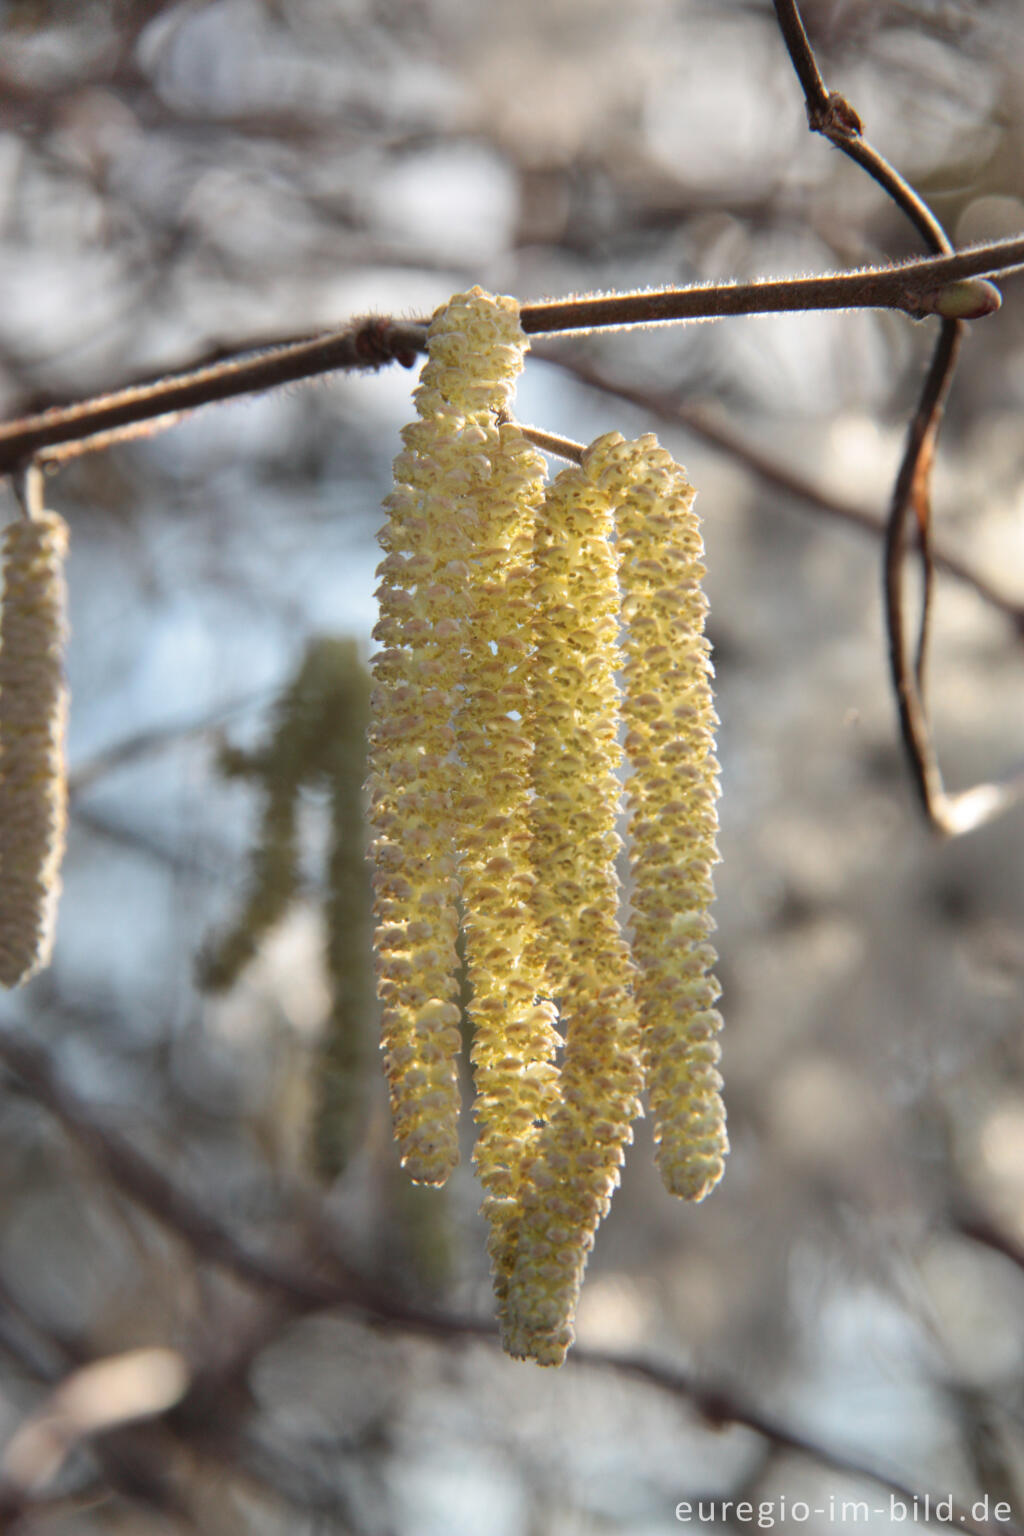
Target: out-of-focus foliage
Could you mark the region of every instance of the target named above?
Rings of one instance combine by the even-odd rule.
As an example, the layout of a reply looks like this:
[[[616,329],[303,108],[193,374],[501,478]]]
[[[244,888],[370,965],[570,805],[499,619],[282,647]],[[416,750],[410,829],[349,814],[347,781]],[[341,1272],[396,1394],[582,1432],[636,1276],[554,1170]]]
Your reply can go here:
[[[519,415],[577,440],[656,429],[697,485],[705,530],[724,788],[717,913],[731,1157],[721,1188],[697,1211],[669,1199],[643,1155],[633,1159],[589,1270],[578,1321],[581,1346],[628,1349],[743,1385],[766,1407],[940,1492],[1007,1498],[1022,1520],[1024,1281],[954,1224],[968,1198],[1024,1240],[1024,824],[1019,813],[946,847],[920,827],[898,755],[881,638],[877,545],[768,487],[703,441],[576,381],[559,362],[584,355],[625,386],[711,402],[753,445],[881,512],[932,333],[899,317],[859,314],[762,317],[545,345],[526,365]],[[865,176],[807,131],[801,98],[766,2],[562,0],[468,7],[460,0],[95,0],[77,5],[24,1],[0,6],[0,403],[12,415],[370,310],[418,317],[472,282],[525,299],[598,288],[825,270],[917,252],[913,231]],[[312,634],[348,634],[369,652],[379,509],[415,379],[400,370],[337,378],[206,411],[160,435],[71,463],[47,490],[70,525],[72,822],[54,964],[2,1012],[47,1045],[66,1083],[253,1243],[318,1269],[317,1241],[410,1302],[473,1318],[490,1315],[485,1237],[467,1154],[446,1193],[402,1189],[381,1085],[367,1079],[364,1135],[322,1209],[307,1165],[316,1062],[331,1004],[321,927],[331,808],[323,785],[301,794],[296,825],[299,899],[228,995],[204,1000],[192,985],[196,952],[241,897],[259,805],[247,786],[218,776],[217,738],[252,751]],[[148,1344],[178,1346],[216,1387],[202,1433],[194,1412],[163,1440],[158,1470],[204,1527],[222,1532],[671,1532],[676,1502],[701,1495],[823,1499],[854,1487],[737,1429],[715,1434],[645,1386],[570,1364],[558,1376],[503,1360],[491,1346],[368,1332],[342,1308],[289,1323],[150,1221],[13,1081],[0,1099],[0,1432],[8,1438],[63,1364]],[[958,242],[1024,228],[1024,22],[1016,2],[808,0],[806,18],[829,82],[857,106],[872,140],[923,189]],[[1021,593],[1022,291],[1009,280],[1002,311],[971,333],[950,402],[936,477],[937,529],[1003,588]],[[995,772],[1024,753],[1019,643],[1005,617],[943,579],[930,674],[940,748],[953,788]],[[116,1500],[47,1514],[45,1530],[155,1532],[164,1516],[137,1496],[153,1484],[81,1453],[63,1472],[67,1487],[120,1486]]]

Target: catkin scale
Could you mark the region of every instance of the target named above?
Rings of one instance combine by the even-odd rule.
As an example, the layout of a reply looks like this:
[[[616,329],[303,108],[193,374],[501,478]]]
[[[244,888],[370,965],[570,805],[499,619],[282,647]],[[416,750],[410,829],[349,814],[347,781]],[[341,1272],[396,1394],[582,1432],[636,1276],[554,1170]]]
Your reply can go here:
[[[52,946],[66,833],[67,784],[64,746],[68,700],[63,667],[63,652],[67,634],[64,568],[68,544],[68,526],[57,514],[47,512],[10,525],[3,536],[3,590],[0,602],[0,985],[19,986],[48,963]]]

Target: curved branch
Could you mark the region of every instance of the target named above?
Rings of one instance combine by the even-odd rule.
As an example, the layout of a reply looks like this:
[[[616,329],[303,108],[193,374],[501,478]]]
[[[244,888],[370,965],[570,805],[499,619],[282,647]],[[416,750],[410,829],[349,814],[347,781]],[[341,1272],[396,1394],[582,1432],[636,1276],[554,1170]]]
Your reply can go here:
[[[958,835],[987,822],[1024,797],[1024,774],[980,785],[957,796],[949,796],[944,788],[923,697],[934,569],[931,526],[931,474],[936,436],[956,363],[973,296],[954,285],[939,298],[935,309],[945,317],[909,432],[890,505],[887,523],[883,577],[889,660],[903,742],[923,811],[931,826],[944,835]],[[863,139],[860,117],[841,94],[828,92],[803,25],[797,0],[773,0],[780,31],[803,89],[809,124],[870,174],[910,219],[940,262],[956,259],[950,239],[928,205],[876,149]],[[910,661],[904,628],[902,578],[909,511],[916,514],[923,575],[923,594],[913,665]]]
[[[779,28],[804,94],[809,126],[813,132],[820,133],[870,175],[914,223],[930,250],[937,253],[953,253],[953,247],[944,229],[927,204],[907,181],[863,136],[863,125],[858,113],[839,92],[828,92],[805,30],[796,0],[774,0]]]

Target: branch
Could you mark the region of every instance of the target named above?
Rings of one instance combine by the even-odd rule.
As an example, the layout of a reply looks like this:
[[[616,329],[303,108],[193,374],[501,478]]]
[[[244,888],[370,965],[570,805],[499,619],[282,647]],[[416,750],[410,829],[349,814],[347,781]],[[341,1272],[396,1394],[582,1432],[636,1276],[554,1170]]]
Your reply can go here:
[[[944,319],[908,435],[889,510],[885,540],[884,585],[889,658],[903,742],[926,819],[942,835],[958,835],[984,824],[1024,797],[1024,774],[980,785],[955,797],[945,793],[923,697],[934,563],[931,544],[931,475],[935,444],[967,317],[972,319],[970,289],[953,286],[942,295],[936,307]],[[805,96],[809,125],[865,169],[912,221],[939,260],[958,260],[944,228],[924,201],[887,161],[862,136],[861,118],[840,93],[828,92],[803,25],[797,0],[773,0],[780,30]],[[914,664],[910,663],[903,622],[903,574],[907,518],[911,508],[916,513],[923,574],[923,593]]]
[[[844,274],[585,297],[522,306],[522,329],[531,335],[610,329],[750,314],[832,309],[893,309],[920,319],[955,305],[964,318],[979,318],[999,308],[1000,295],[990,283],[964,285],[966,279],[1024,265],[1024,236],[971,249],[953,256]],[[343,330],[254,355],[248,354],[198,370],[47,411],[0,426],[0,474],[14,472],[37,454],[52,465],[83,451],[94,451],[180,419],[181,413],[208,404],[342,369],[377,368],[394,361],[410,367],[425,344],[425,322],[400,324],[382,316],[356,321]]]
[[[840,93],[828,91],[805,31],[796,0],[774,0],[779,28],[804,93],[809,126],[813,132],[819,132],[870,175],[914,223],[929,248],[936,253],[952,253],[953,247],[940,223],[926,203],[883,156],[862,137],[862,123],[858,113]]]
[[[951,305],[950,288],[959,296],[961,283],[980,274],[1008,269],[992,261],[995,244],[947,256],[823,276],[759,281],[744,284],[700,285],[676,289],[581,297],[521,306],[523,330],[529,335],[625,328],[659,323],[754,314],[866,308],[899,310],[918,320],[942,312]],[[975,303],[967,318],[980,318],[1000,307],[998,291],[988,283],[973,285],[964,302],[973,295]],[[1010,259],[1006,266],[1024,265],[1024,236],[1000,243]]]
[[[370,1297],[363,1283],[337,1263],[335,1278],[324,1282],[289,1263],[255,1252],[216,1216],[180,1189],[167,1174],[111,1126],[102,1124],[88,1105],[61,1083],[48,1053],[6,1026],[0,1030],[0,1060],[34,1101],[46,1109],[121,1191],[159,1223],[186,1242],[202,1258],[230,1272],[245,1283],[287,1297],[294,1306],[312,1309],[346,1303],[357,1306]]]
[[[16,471],[21,464],[46,449],[94,437],[89,451],[106,447],[125,435],[122,430],[143,423],[168,426],[196,407],[341,369],[375,369],[396,361],[409,368],[424,345],[424,328],[415,324],[399,324],[382,316],[356,320],[343,330],[255,354],[250,353],[190,372],[117,391],[0,426],[0,473]],[[49,453],[47,459],[58,461],[62,454]]]
[[[866,506],[835,495],[821,485],[792,470],[771,454],[749,443],[746,437],[699,404],[682,401],[669,392],[636,388],[614,380],[583,359],[546,355],[543,360],[572,376],[577,381],[683,427],[699,439],[733,459],[765,483],[777,487],[791,497],[874,536],[886,535],[887,519]],[[936,568],[973,589],[982,600],[1006,615],[1018,632],[1024,634],[1024,602],[1003,591],[965,563],[954,551],[937,545],[932,552]],[[524,427],[526,434],[544,451],[560,452],[553,444],[549,451],[543,439],[548,436]]]
[[[910,1510],[928,1507],[933,1511],[945,1495],[927,1494],[906,1484],[894,1474],[860,1458],[833,1449],[757,1408],[730,1386],[703,1383],[674,1368],[663,1366],[638,1356],[622,1356],[576,1347],[567,1356],[567,1363],[598,1366],[638,1378],[689,1402],[713,1428],[738,1425],[750,1430],[775,1447],[798,1454],[819,1465],[846,1476],[874,1484],[904,1502]],[[1000,1531],[1008,1536],[1010,1526],[974,1520],[967,1507],[953,1501],[948,1521],[931,1515],[935,1523],[984,1536]]]
[[[210,734],[224,726],[225,722],[234,716],[269,703],[278,694],[276,689],[261,689],[228,700],[214,709],[197,716],[190,716],[123,737],[79,763],[69,772],[68,782],[69,794],[73,797],[88,789],[99,779],[127,764],[193,737]]]

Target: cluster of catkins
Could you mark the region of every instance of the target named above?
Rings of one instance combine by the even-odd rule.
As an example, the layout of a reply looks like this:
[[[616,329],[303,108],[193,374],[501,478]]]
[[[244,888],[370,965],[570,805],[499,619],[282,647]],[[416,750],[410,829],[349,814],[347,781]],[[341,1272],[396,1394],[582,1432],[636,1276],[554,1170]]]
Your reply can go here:
[[[235,921],[204,947],[197,964],[197,983],[209,993],[228,992],[257,951],[260,941],[279,923],[300,893],[298,811],[303,789],[326,788],[330,805],[331,837],[324,908],[327,970],[331,986],[331,1010],[324,1029],[314,1082],[316,1096],[311,1149],[315,1169],[327,1179],[336,1175],[348,1160],[364,1129],[362,1072],[366,1026],[372,1014],[372,979],[368,962],[369,932],[363,789],[365,774],[369,681],[354,640],[325,636],[310,641],[297,673],[277,704],[275,721],[266,741],[253,752],[225,748],[219,759],[224,776],[248,780],[262,791],[263,809],[243,903]]]
[[[720,1178],[727,1146],[720,1077],[711,906],[718,787],[700,533],[686,476],[652,437],[602,436],[549,485],[544,460],[506,413],[526,347],[516,301],[475,290],[455,297],[432,319],[414,423],[405,428],[383,531],[370,735],[371,848],[378,985],[393,1122],[403,1164],[416,1182],[443,1184],[458,1160],[460,929],[464,938],[478,1126],[476,1149],[503,1342],[511,1354],[559,1365],[570,1343],[583,1268],[616,1183],[646,1085],[661,1173],[672,1193],[700,1201]],[[623,793],[628,812],[632,911],[628,940],[620,918],[617,820]]]
[[[66,595],[64,569],[68,545],[68,527],[58,514],[43,511],[9,524],[2,537],[0,616],[0,986],[18,987],[49,963],[53,942],[67,819],[65,738],[68,698],[62,662],[66,635]]]

